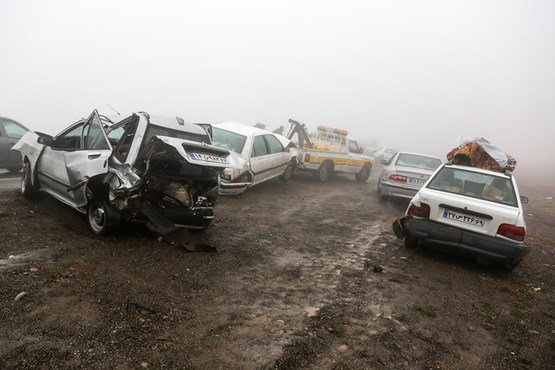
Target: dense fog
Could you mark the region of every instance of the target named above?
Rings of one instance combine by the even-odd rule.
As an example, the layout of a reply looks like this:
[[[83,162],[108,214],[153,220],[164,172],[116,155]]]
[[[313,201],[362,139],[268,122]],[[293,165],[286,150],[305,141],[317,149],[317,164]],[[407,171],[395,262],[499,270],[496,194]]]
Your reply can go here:
[[[178,116],[193,122],[241,121],[248,124],[263,123],[271,130],[285,124],[291,117],[313,128],[320,124],[343,128],[368,145],[386,144],[401,149],[445,156],[461,136],[482,136],[498,145],[518,160],[517,172],[527,175],[538,169],[546,176],[551,144],[555,135],[555,21],[555,2],[503,0],[493,1],[254,1],[242,0],[172,1],[143,1],[5,0],[0,3],[0,82],[0,115],[15,119],[33,129],[53,134],[97,108],[103,115],[115,113],[108,105],[121,112],[145,111],[161,115]]]

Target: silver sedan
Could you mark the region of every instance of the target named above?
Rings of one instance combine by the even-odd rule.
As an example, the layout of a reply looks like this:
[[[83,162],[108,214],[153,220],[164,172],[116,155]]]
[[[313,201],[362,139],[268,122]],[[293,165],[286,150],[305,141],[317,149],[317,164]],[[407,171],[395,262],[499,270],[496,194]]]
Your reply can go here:
[[[411,199],[426,182],[430,176],[442,163],[441,159],[425,154],[406,152],[398,152],[387,161],[383,160],[380,163],[384,165],[379,178],[377,189],[381,198],[392,197]]]

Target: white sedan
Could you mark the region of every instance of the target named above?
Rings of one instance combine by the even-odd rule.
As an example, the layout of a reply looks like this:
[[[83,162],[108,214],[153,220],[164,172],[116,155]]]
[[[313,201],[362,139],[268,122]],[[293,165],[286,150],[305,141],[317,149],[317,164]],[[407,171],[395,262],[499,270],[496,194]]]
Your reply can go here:
[[[404,217],[396,221],[393,227],[398,238],[404,238],[405,244],[408,248],[414,248],[421,244],[427,244],[450,252],[470,255],[478,258],[478,262],[491,262],[500,264],[512,270],[531,249],[523,243],[526,232],[526,226],[523,215],[522,203],[526,203],[529,199],[520,196],[514,176],[509,173],[501,173],[473,167],[445,164],[440,167],[414,197],[407,209]]]
[[[213,130],[213,144],[232,152],[238,165],[234,168],[228,168],[221,174],[220,195],[234,195],[243,193],[248,188],[257,184],[277,177],[284,182],[288,180],[296,169],[296,161],[297,151],[293,143],[281,135],[251,126],[234,122],[212,124]]]

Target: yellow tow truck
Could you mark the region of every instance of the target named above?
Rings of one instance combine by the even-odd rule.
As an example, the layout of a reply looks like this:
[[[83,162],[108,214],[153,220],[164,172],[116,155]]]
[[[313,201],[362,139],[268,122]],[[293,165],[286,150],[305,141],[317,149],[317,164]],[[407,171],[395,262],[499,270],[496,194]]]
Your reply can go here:
[[[296,171],[311,172],[318,181],[325,182],[335,173],[347,173],[354,174],[356,181],[363,183],[367,181],[369,177],[373,163],[373,158],[362,154],[363,148],[359,147],[357,141],[353,138],[348,136],[347,130],[318,125],[315,132],[309,135],[306,130],[306,125],[289,118],[289,123],[284,131],[285,136],[293,142],[299,147],[299,151]]]

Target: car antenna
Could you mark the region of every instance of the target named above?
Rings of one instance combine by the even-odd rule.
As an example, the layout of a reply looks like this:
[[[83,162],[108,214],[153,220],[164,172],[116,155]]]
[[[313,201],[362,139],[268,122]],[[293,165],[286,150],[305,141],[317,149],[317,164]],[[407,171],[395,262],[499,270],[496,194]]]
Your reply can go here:
[[[120,114],[118,111],[108,104],[106,104],[109,108],[113,110],[117,115],[121,115]]]

